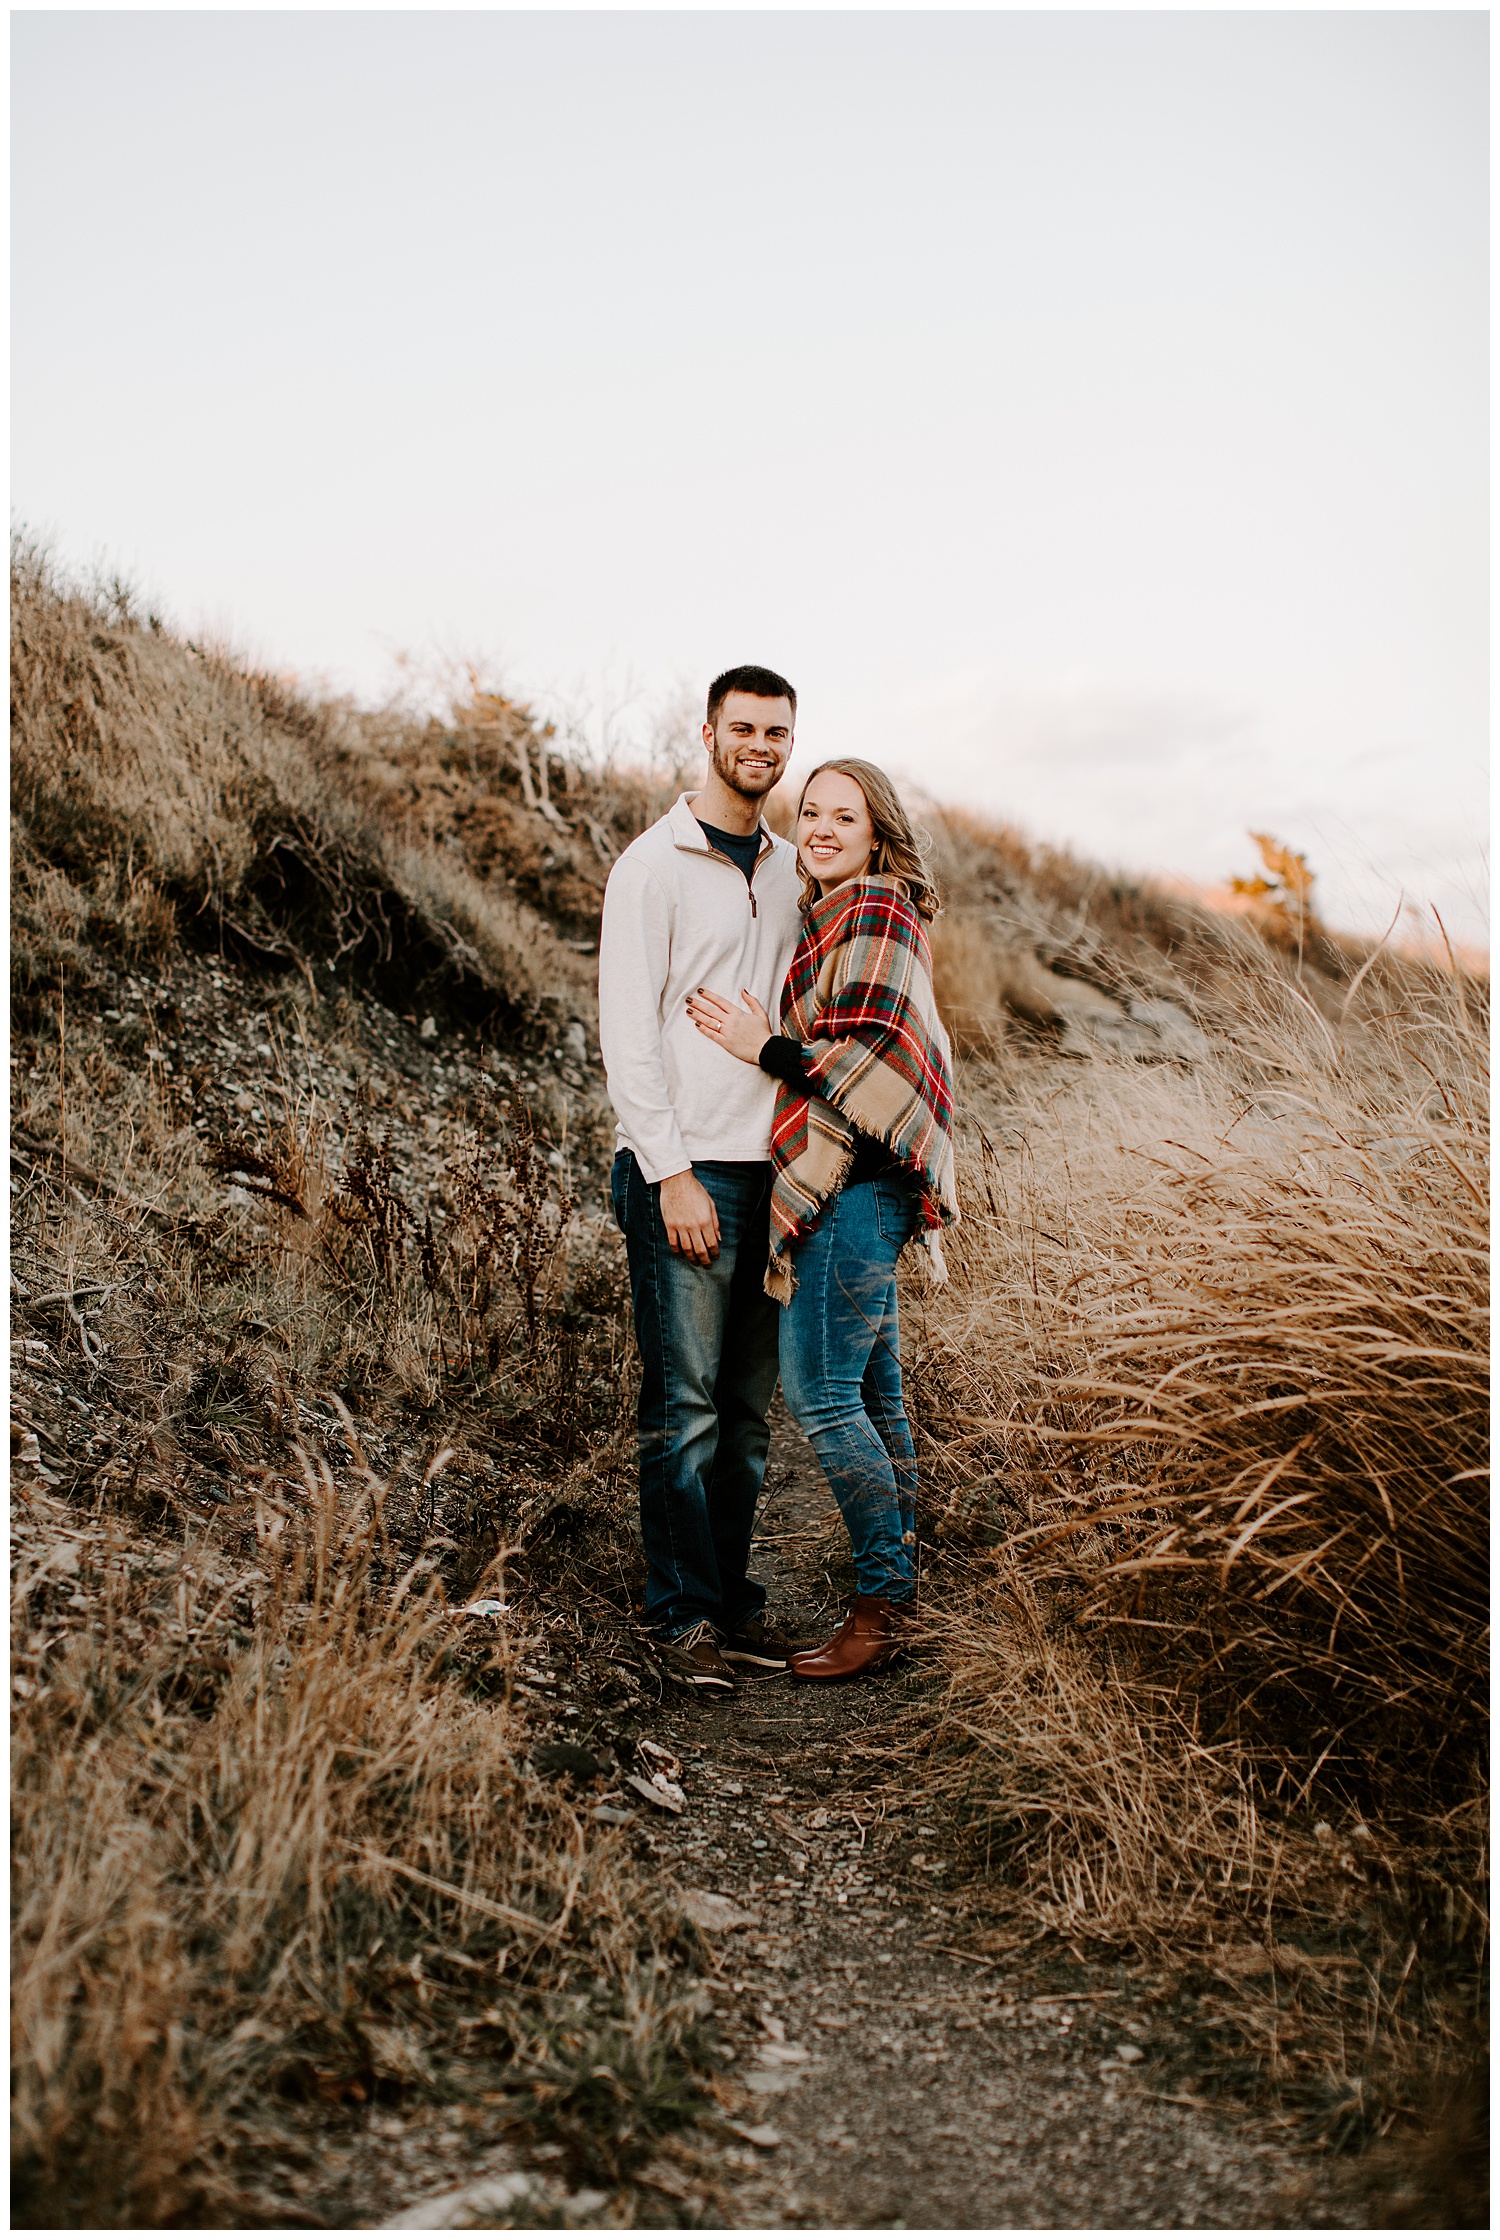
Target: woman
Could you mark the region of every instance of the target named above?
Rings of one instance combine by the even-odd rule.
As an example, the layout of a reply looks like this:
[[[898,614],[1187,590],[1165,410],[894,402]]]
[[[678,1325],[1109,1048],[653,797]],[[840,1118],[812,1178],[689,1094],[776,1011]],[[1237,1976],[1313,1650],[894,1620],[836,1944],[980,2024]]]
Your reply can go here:
[[[841,760],[821,765],[805,784],[796,823],[805,923],[783,993],[779,1036],[759,1003],[742,990],[743,1010],[715,992],[700,989],[687,1005],[698,1029],[736,1057],[779,1077],[773,1137],[772,1252],[765,1289],[781,1303],[780,1372],[787,1403],[820,1459],[849,1531],[859,1592],[831,1641],[790,1658],[792,1673],[809,1680],[847,1680],[880,1664],[895,1651],[899,1617],[915,1597],[915,1455],[902,1397],[895,1267],[903,1247],[921,1230],[942,1279],[941,1229],[959,1217],[953,1189],[951,1057],[933,997],[927,926],[940,906],[907,817],[886,775],[865,761]]]

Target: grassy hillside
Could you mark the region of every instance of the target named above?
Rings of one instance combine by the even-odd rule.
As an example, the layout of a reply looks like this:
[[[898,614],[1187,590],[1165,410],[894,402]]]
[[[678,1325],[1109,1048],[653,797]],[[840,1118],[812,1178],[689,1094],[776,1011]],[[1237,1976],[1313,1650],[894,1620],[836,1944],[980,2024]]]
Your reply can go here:
[[[563,1676],[576,1699],[624,1706],[650,1679],[635,1633],[628,1313],[602,1186],[613,1136],[597,1064],[593,983],[599,901],[614,854],[664,804],[644,778],[573,762],[521,706],[472,690],[434,722],[311,702],[19,552],[13,569],[13,1440],[17,1510],[17,2127],[21,2213],[27,2222],[285,2222],[371,2100],[458,2093],[621,2204],[654,2136],[708,2106],[698,1945],[641,1845],[594,1815],[601,1780],[530,1756],[529,1712]],[[1485,999],[1479,980],[1330,936],[1297,880],[1273,879],[1232,919],[962,816],[934,813],[939,994],[962,1054],[964,1221],[947,1290],[912,1288],[906,1313],[925,1476],[928,1712],[890,1747],[962,1823],[995,1948],[1109,1954],[1140,1968],[1179,2035],[1181,2093],[1248,2095],[1330,2145],[1393,2141],[1451,2117],[1458,2170],[1483,2005]]]

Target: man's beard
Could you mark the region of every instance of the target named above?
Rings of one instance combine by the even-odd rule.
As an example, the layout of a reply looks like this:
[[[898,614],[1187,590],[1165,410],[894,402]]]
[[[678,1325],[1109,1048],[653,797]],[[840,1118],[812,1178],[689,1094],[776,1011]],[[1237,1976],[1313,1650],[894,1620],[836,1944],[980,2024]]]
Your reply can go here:
[[[736,768],[732,750],[723,749],[716,742],[711,755],[711,767],[725,786],[742,798],[753,801],[762,799],[773,789],[781,774],[780,768],[773,764],[759,769],[741,771]]]

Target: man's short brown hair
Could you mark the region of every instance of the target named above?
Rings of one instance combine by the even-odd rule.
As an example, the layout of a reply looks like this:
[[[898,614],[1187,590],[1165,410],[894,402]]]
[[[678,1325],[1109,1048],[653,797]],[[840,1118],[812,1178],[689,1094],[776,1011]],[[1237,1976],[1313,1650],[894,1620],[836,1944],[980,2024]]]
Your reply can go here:
[[[718,714],[728,693],[738,691],[760,698],[773,699],[786,698],[790,703],[794,723],[796,711],[796,693],[788,681],[777,673],[757,665],[743,665],[725,671],[714,680],[708,692],[706,720],[710,728],[715,728]]]

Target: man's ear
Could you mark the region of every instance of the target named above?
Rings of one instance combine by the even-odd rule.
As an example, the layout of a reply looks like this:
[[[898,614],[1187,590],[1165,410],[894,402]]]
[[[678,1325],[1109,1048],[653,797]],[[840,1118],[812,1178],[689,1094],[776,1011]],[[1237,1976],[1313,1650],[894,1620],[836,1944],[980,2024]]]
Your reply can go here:
[[[715,731],[713,726],[705,721],[702,727],[701,735],[703,747],[706,752],[712,753],[715,743]]]

